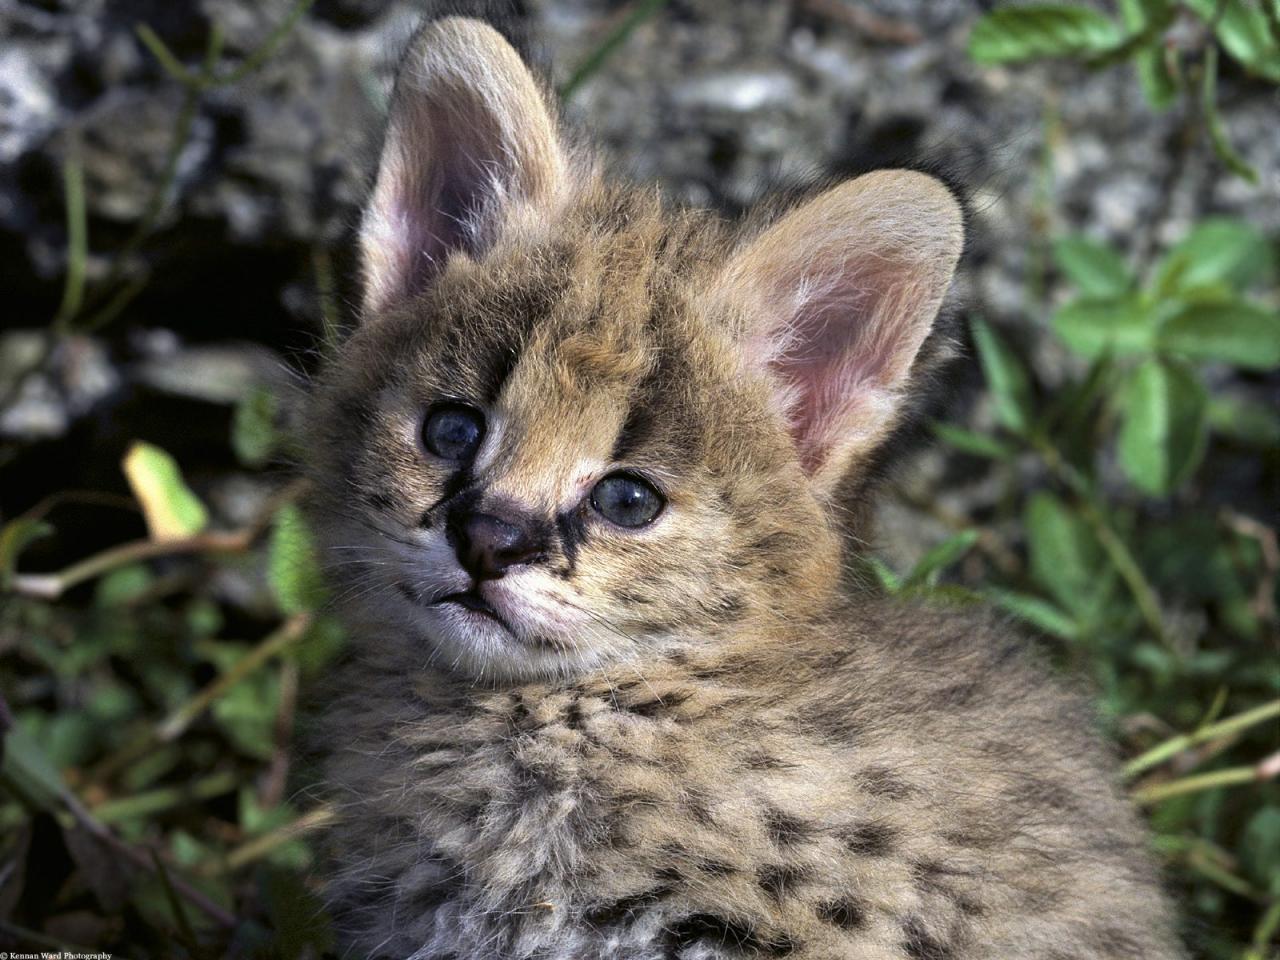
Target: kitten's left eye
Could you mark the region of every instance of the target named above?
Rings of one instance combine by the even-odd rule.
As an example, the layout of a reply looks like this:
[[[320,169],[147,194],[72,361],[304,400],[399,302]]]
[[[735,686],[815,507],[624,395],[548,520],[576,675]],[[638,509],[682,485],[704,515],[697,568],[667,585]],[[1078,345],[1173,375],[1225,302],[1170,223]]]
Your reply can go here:
[[[647,481],[633,474],[623,472],[608,475],[598,482],[592,492],[590,503],[606,519],[622,527],[641,527],[653,521],[663,509],[665,501],[661,494]]]
[[[437,406],[429,412],[422,431],[423,442],[428,451],[446,460],[463,461],[471,459],[478,449],[484,437],[485,425],[483,416],[473,408],[459,403],[450,403]]]

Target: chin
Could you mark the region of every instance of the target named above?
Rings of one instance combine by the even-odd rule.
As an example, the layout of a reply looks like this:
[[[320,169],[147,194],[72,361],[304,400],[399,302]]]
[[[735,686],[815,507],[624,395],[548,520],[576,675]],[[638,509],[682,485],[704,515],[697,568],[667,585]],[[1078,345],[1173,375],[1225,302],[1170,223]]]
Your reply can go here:
[[[418,611],[419,632],[428,651],[427,665],[476,683],[496,683],[554,679],[573,675],[597,663],[599,659],[591,650],[563,644],[550,637],[528,634],[489,614],[449,603]]]

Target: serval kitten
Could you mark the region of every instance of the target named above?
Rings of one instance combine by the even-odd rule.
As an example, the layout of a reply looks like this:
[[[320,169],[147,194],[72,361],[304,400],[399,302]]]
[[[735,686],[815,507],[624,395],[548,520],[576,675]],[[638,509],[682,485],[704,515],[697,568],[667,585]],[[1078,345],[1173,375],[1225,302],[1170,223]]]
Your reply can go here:
[[[453,16],[432,21],[416,35],[403,66],[360,240],[366,274],[363,320],[318,385],[309,434],[314,507],[355,650],[327,713],[328,774],[340,815],[331,837],[330,899],[352,956],[453,960],[704,960],[741,957],[1079,960],[1183,956],[1140,828],[1083,701],[1047,677],[1009,627],[984,617],[877,599],[848,585],[840,506],[859,490],[939,352],[930,336],[964,241],[961,206],[935,178],[898,169],[868,174],[733,227],[704,212],[667,210],[655,192],[609,182],[586,150],[567,144],[546,91],[495,28]]]

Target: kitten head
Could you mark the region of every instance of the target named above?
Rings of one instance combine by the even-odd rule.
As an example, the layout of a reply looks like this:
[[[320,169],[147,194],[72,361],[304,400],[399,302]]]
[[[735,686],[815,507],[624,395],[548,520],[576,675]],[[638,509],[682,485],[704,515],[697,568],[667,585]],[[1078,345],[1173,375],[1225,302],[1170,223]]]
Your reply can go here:
[[[363,625],[356,635],[409,667],[433,665],[473,679],[496,680],[567,674],[668,646],[771,633],[770,625],[812,615],[830,603],[840,576],[837,490],[859,475],[896,425],[962,245],[961,210],[942,184],[921,174],[892,170],[861,176],[747,228],[730,228],[705,213],[665,211],[654,193],[606,184],[589,158],[565,145],[549,99],[512,49],[491,27],[451,17],[428,24],[415,38],[399,78],[380,166],[360,235],[366,278],[363,320],[322,381],[309,434],[315,503],[337,596]]]

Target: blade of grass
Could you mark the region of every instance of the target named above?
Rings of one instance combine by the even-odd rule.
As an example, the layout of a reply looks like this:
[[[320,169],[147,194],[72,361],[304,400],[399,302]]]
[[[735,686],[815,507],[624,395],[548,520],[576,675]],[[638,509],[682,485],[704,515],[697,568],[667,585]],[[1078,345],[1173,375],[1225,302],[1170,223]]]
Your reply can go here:
[[[67,269],[61,302],[53,323],[54,331],[60,335],[68,332],[71,322],[80,310],[83,300],[88,252],[87,239],[87,222],[83,170],[78,136],[73,133],[68,137],[67,155],[63,163],[63,174],[68,238],[67,255]]]
[[[1157,594],[1126,544],[1107,519],[1093,492],[1091,485],[1042,432],[1033,429],[1028,435],[1028,439],[1052,473],[1077,495],[1081,515],[1089,525],[1112,564],[1128,588],[1145,621],[1155,637],[1163,644],[1169,645],[1169,634],[1164,622]]]
[[[151,855],[156,873],[160,880],[167,901],[178,925],[178,938],[187,951],[198,958],[203,956],[199,943],[180,899],[177,895],[167,869],[156,852],[152,849]]]
[[[559,92],[562,100],[569,100],[577,89],[595,74],[640,25],[660,11],[666,4],[668,0],[639,0],[624,19],[604,39],[574,70]]]
[[[162,721],[97,764],[90,776],[91,781],[101,783],[142,757],[157,746],[175,740],[206,710],[229,689],[246,678],[255,670],[302,637],[312,623],[312,614],[300,613],[293,616],[281,627],[270,634],[251,651],[199,691]]]
[[[330,806],[321,806],[288,823],[252,839],[229,852],[223,860],[200,871],[205,876],[216,876],[235,872],[258,861],[286,843],[330,824],[336,818],[336,812]]]
[[[105,824],[146,817],[196,801],[204,800],[234,791],[240,784],[240,777],[232,771],[223,771],[186,784],[160,788],[128,797],[107,801],[92,807],[92,812],[99,821]]]
[[[1202,727],[1192,733],[1176,736],[1148,750],[1125,765],[1124,772],[1126,776],[1131,777],[1160,764],[1197,745],[1216,739],[1230,736],[1270,719],[1280,717],[1280,698],[1263,705]]]
[[[1266,960],[1269,946],[1280,929],[1280,898],[1276,898],[1270,905],[1263,914],[1254,930],[1253,941],[1250,949],[1245,955],[1244,960]],[[1275,954],[1270,954],[1273,959]]]
[[[1182,778],[1137,789],[1132,794],[1133,801],[1141,805],[1149,805],[1177,796],[1218,788],[1257,782],[1273,778],[1277,774],[1276,768],[1280,754],[1276,754],[1255,765],[1227,768]]]
[[[268,34],[261,44],[256,48],[235,68],[228,73],[220,76],[213,75],[211,67],[208,71],[210,85],[225,86],[236,84],[257,70],[267,62],[299,21],[316,0],[297,0],[285,17]]]

